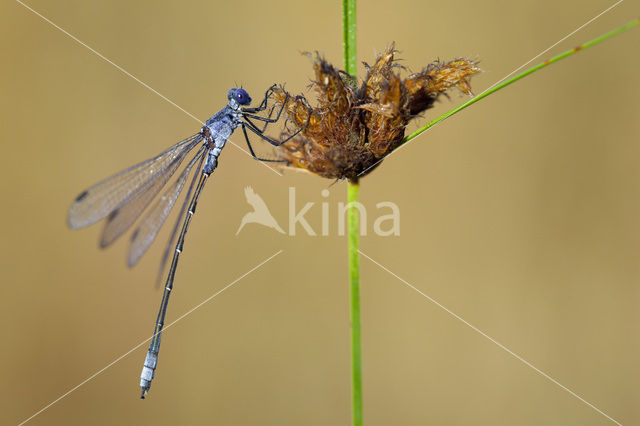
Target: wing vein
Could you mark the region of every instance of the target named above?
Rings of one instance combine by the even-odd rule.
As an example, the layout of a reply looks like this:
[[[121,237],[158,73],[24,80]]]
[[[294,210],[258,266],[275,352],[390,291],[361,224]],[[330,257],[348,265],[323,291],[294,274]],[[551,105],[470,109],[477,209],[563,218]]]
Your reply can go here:
[[[202,139],[202,134],[196,134],[176,144],[154,157],[131,167],[92,186],[80,194],[72,204],[68,213],[68,224],[71,228],[75,229],[91,225],[106,217],[114,211],[136,198],[136,196],[153,184],[155,180],[163,177],[172,166],[176,158],[183,156],[196,146]]]
[[[203,146],[188,164],[173,184],[168,187],[162,195],[144,215],[139,224],[132,235],[127,259],[130,267],[135,265],[153,242],[173,207],[183,188],[193,167],[200,160],[201,162],[206,148]]]

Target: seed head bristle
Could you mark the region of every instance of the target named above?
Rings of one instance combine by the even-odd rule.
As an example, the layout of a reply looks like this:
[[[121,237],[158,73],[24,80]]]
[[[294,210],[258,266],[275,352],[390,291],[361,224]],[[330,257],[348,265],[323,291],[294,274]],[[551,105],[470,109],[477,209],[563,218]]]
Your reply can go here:
[[[469,80],[471,76],[481,72],[477,61],[463,58],[457,58],[446,63],[438,61],[433,62],[420,72],[409,76],[405,81],[405,86],[408,92],[411,114],[416,115],[431,107],[439,95],[443,94],[452,87],[457,87],[463,93],[472,96],[471,88]]]
[[[332,179],[356,178],[364,172],[368,173],[387,155],[397,148],[402,141],[407,124],[419,114],[430,108],[437,99],[455,86],[463,93],[471,95],[470,78],[481,71],[476,60],[458,58],[445,63],[437,61],[403,80],[399,72],[402,68],[394,57],[397,52],[393,44],[378,55],[372,66],[365,64],[366,76],[359,84],[345,72],[337,69],[317,53],[313,59],[314,78],[312,85],[317,95],[316,106],[311,106],[303,96],[292,97],[281,87],[274,91],[275,101],[283,105],[288,118],[285,134],[301,129],[300,134],[276,150],[278,158],[286,160],[287,166],[304,170]]]

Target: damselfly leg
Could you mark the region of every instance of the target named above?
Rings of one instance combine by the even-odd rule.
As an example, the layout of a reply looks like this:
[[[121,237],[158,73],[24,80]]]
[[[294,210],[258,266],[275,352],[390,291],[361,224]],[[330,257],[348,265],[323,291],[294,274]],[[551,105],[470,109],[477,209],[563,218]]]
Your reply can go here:
[[[248,113],[245,111],[256,112],[266,110],[267,101],[274,89],[275,85],[267,90],[265,97],[260,107],[254,108],[243,108],[243,117],[244,121],[241,124],[245,139],[250,152],[254,159],[264,162],[286,162],[286,160],[270,159],[257,156],[251,143],[247,130],[248,129],[263,140],[268,142],[273,146],[278,147],[295,137],[308,126],[311,116],[311,112],[310,107],[305,126],[301,127],[296,131],[282,140],[277,141],[265,135],[264,132],[269,124],[277,122],[280,118],[289,98],[287,93],[284,99],[275,118],[271,118],[275,105],[272,106],[268,117],[263,117],[253,114]],[[253,119],[265,122],[262,130],[251,120]]]

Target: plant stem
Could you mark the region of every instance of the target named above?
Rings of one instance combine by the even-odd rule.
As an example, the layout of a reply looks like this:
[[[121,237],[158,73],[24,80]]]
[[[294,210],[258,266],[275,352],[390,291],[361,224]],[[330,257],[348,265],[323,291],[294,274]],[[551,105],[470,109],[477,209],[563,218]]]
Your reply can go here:
[[[352,378],[352,426],[363,426],[362,372],[361,339],[360,306],[359,269],[359,254],[358,250],[359,240],[359,214],[358,203],[359,183],[357,178],[349,181],[347,185],[348,205],[348,253],[349,265],[350,299]],[[343,29],[343,55],[345,71],[355,79],[357,74],[356,51],[356,0],[343,0],[342,7]]]
[[[628,23],[596,38],[572,49],[564,52],[552,58],[530,68],[505,81],[486,90],[477,96],[437,118],[404,138],[401,145],[413,139],[430,128],[442,121],[495,92],[555,62],[565,58],[579,51],[600,43],[605,40],[630,29],[640,24],[640,19],[636,19]]]
[[[348,181],[348,245],[350,292],[351,328],[352,377],[352,417],[354,426],[361,426],[363,423],[362,406],[362,368],[361,345],[360,299],[359,276],[359,254],[358,250],[359,242],[359,210],[357,207],[358,201],[359,183],[356,179]]]
[[[343,0],[342,8],[343,30],[343,58],[345,70],[348,74],[355,78],[357,74],[356,51],[356,37],[357,33],[356,28],[356,0]]]

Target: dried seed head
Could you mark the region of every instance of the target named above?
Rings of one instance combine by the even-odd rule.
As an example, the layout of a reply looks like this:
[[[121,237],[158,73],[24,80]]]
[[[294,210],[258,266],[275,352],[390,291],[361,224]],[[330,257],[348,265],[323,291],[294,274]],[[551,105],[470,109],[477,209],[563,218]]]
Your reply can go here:
[[[481,71],[474,60],[458,58],[446,63],[436,61],[419,73],[413,74],[403,80],[400,74],[401,67],[396,63],[394,46],[392,45],[379,55],[372,66],[365,64],[367,73],[360,85],[344,71],[338,70],[316,53],[313,61],[315,77],[312,84],[317,96],[317,105],[312,108],[303,96],[291,97],[280,87],[273,92],[277,103],[285,103],[284,108],[288,117],[285,133],[290,133],[302,128],[300,134],[277,150],[278,159],[286,160],[286,166],[305,170],[330,179],[355,178],[369,172],[386,156],[400,145],[408,122],[433,105],[440,95],[455,87],[465,94],[472,95],[469,82],[471,76]]]
[[[481,72],[481,69],[477,66],[477,62],[463,58],[457,58],[446,63],[438,61],[433,62],[420,72],[409,76],[404,82],[406,88],[409,95],[411,114],[416,115],[431,107],[439,95],[444,93],[452,87],[456,87],[464,94],[473,96],[469,80],[472,75]]]

